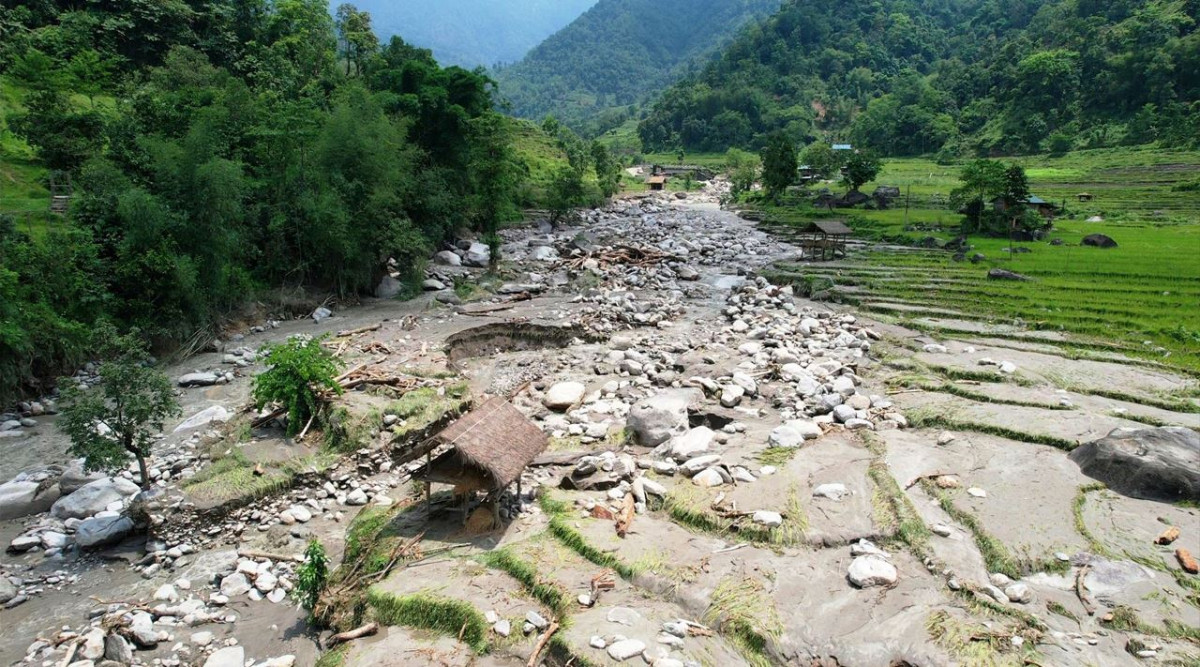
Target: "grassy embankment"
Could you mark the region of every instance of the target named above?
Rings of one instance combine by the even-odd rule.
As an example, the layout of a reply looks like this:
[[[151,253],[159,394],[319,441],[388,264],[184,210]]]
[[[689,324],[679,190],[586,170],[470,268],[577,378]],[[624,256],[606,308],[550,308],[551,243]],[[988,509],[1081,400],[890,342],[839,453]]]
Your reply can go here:
[[[936,330],[924,317],[1019,325],[1018,329],[1057,331],[1072,335],[1066,348],[1114,350],[1200,374],[1200,197],[1200,192],[1185,187],[1200,178],[1200,152],[1175,152],[1141,147],[1077,152],[1060,158],[1034,157],[1014,159],[1026,167],[1033,193],[1066,206],[1047,241],[1015,244],[1005,239],[972,237],[970,254],[981,253],[987,258],[977,264],[952,261],[952,253],[943,250],[884,247],[852,252],[850,259],[831,263],[795,263],[780,265],[777,277],[819,290],[829,290],[839,300]],[[802,200],[763,209],[768,224],[786,236],[792,228],[823,217],[845,218],[861,239],[910,244],[929,236],[941,242],[956,237],[961,217],[942,203],[957,184],[958,167],[938,165],[928,159],[889,160],[877,181],[911,193],[912,204],[906,214],[902,204],[888,211],[819,211]],[[1105,250],[1079,245],[1084,235],[1102,233],[1116,240],[1120,247]],[[1032,278],[1028,283],[987,280],[988,268],[1005,268]],[[1094,201],[1077,202],[1077,193],[1092,193]],[[1009,253],[1011,246],[1028,252]],[[1087,222],[1096,215],[1102,222]]]

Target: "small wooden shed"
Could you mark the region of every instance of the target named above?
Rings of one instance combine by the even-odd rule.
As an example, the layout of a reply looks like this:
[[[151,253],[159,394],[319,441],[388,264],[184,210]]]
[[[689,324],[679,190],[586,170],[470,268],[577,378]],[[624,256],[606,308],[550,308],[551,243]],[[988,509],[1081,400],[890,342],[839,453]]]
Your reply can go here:
[[[844,222],[837,220],[813,221],[801,231],[799,243],[804,253],[804,258],[825,260],[836,259],[839,255],[846,258],[846,242],[853,232]]]
[[[647,178],[646,183],[651,191],[661,191],[665,189],[665,185],[668,179],[667,175],[653,175]]]
[[[494,518],[499,519],[499,496],[516,481],[519,496],[521,472],[548,446],[548,439],[544,432],[503,397],[490,399],[433,437],[436,445],[451,447],[413,473],[413,478],[425,482],[428,500],[430,483],[454,485],[456,495],[464,496],[463,504],[464,518],[470,501],[477,490],[486,492],[488,501],[493,503]]]

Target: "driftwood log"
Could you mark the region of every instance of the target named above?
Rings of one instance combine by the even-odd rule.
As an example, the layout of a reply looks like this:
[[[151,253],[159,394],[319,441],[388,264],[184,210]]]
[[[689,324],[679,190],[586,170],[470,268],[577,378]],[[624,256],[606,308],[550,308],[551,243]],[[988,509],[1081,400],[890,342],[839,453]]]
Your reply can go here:
[[[539,660],[540,655],[553,635],[560,627],[558,622],[552,622],[539,640],[533,651],[527,664],[527,667],[536,667]]]
[[[372,622],[351,630],[333,635],[327,640],[326,644],[327,648],[331,648],[346,642],[368,636],[372,636],[378,633],[379,629],[378,623]]]

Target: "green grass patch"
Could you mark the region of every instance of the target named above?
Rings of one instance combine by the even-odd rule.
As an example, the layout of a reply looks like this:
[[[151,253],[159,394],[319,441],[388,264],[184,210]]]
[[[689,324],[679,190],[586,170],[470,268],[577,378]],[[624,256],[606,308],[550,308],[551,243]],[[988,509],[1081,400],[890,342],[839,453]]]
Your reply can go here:
[[[997,538],[989,534],[975,515],[958,507],[949,494],[940,489],[928,479],[921,481],[922,489],[939,503],[940,507],[953,519],[967,528],[982,556],[989,572],[998,572],[1015,579],[1019,579],[1029,574],[1040,572],[1064,573],[1070,571],[1070,564],[1051,556],[1036,558],[1015,555]]]
[[[344,644],[331,650],[323,652],[313,667],[342,667],[345,661],[350,648],[350,644]]]
[[[230,453],[216,460],[193,476],[183,482],[182,486],[191,500],[203,507],[214,507],[229,502],[247,503],[288,488],[293,484],[298,473],[319,472],[332,466],[337,460],[336,454],[324,451],[290,461],[256,464],[248,459],[242,451],[235,447]],[[255,473],[257,466],[263,470],[261,475]]]
[[[1166,639],[1182,640],[1200,643],[1200,627],[1191,626],[1172,619],[1164,619],[1162,627],[1143,621],[1131,607],[1121,605],[1113,609],[1111,616],[1107,621],[1101,620],[1109,628],[1127,632],[1134,632]]]
[[[725,538],[766,546],[790,546],[804,543],[805,532],[809,528],[807,513],[794,486],[789,488],[784,508],[782,508],[783,525],[773,528],[750,523],[748,519],[734,520],[722,516],[711,509],[712,497],[705,490],[688,483],[673,486],[661,506],[676,523],[700,532],[718,535]]]
[[[768,653],[769,642],[777,641],[783,632],[783,626],[774,603],[766,593],[763,583],[751,577],[729,577],[719,582],[712,594],[710,604],[704,615],[705,622],[716,626],[739,650],[747,661],[756,667],[773,665]]]
[[[1117,556],[1092,534],[1086,524],[1083,513],[1089,493],[1101,491],[1107,488],[1103,483],[1092,483],[1079,487],[1073,501],[1072,509],[1074,526],[1077,532],[1086,542],[1090,551],[1095,554],[1107,558],[1116,558]]]
[[[633,567],[611,554],[603,552],[590,544],[582,534],[571,525],[571,510],[569,505],[546,494],[539,499],[541,508],[550,517],[549,532],[565,546],[587,560],[599,566],[612,569],[625,579],[632,579],[638,573]]]
[[[480,561],[492,568],[502,570],[521,583],[532,596],[551,610],[560,620],[565,619],[569,609],[568,594],[556,584],[544,581],[539,576],[534,566],[522,560],[509,548],[500,548],[486,553],[479,557]]]
[[[1079,443],[1054,436],[1039,434],[1031,434],[1003,427],[990,424],[960,420],[928,412],[914,412],[909,417],[910,426],[914,428],[935,428],[982,433],[1020,442],[1051,446],[1069,452],[1078,447]]]
[[[921,558],[928,556],[930,552],[929,542],[932,534],[908,498],[895,480],[886,464],[881,458],[877,458],[868,468],[868,475],[874,486],[872,499],[873,515],[881,530],[895,535],[896,539],[908,547],[913,554]]]
[[[939,610],[931,613],[926,623],[926,629],[931,640],[948,651],[957,659],[957,663],[966,667],[1017,667],[1027,664],[1025,653],[1014,651],[1009,638],[1012,634],[994,630],[972,622],[955,618],[945,611]]]
[[[1051,600],[1046,605],[1049,612],[1069,619],[1074,622],[1078,623],[1079,619],[1076,615],[1059,602]]]
[[[465,602],[424,593],[396,596],[371,588],[367,594],[367,600],[377,620],[386,625],[427,629],[460,640],[470,646],[475,653],[482,655],[488,651],[487,634],[490,626],[483,614],[473,606]]]
[[[792,461],[800,451],[800,447],[769,447],[762,450],[755,455],[755,459],[764,465],[774,466],[777,468],[782,468]]]
[[[911,382],[904,385],[910,388],[916,388],[926,392],[943,393],[978,402],[1001,405],[1006,405],[1062,411],[1074,410],[1074,406],[1068,406],[994,397],[984,393],[975,391],[953,384],[937,384],[921,382]]]

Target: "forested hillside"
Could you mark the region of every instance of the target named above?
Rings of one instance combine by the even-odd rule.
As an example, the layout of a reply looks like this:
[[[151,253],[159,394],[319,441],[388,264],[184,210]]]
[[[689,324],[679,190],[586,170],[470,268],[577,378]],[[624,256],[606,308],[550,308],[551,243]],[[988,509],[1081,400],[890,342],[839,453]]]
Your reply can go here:
[[[595,135],[628,119],[632,106],[655,94],[690,70],[695,70],[748,22],[777,10],[780,0],[600,0],[593,8],[529,53],[521,62],[496,72],[502,96],[511,103],[514,114],[538,120],[549,113],[575,128]]]
[[[75,185],[68,217],[50,216],[45,205],[12,213],[23,200],[2,199],[0,210],[0,403],[21,386],[72,369],[85,358],[88,330],[101,319],[138,329],[165,350],[206,332],[241,305],[284,287],[347,295],[372,291],[393,258],[402,272],[417,275],[430,250],[454,230],[474,227],[485,239],[501,220],[515,213],[523,166],[513,152],[512,120],[495,113],[488,79],[461,68],[440,68],[430,55],[395,38],[381,49],[369,29],[369,17],[346,10],[335,23],[324,0],[213,0],[202,3],[47,2],[0,10],[0,174],[44,188],[50,177]]]
[[[851,140],[887,154],[1010,154],[1159,141],[1169,145],[1195,144],[1200,133],[1200,38],[1195,27],[1200,2],[1191,0],[789,0],[776,16],[747,30],[706,69],[664,92],[638,128],[647,150],[687,149],[709,151],[760,144],[765,134],[781,128],[800,141],[821,137]]]
[[[361,0],[357,6],[373,16],[377,32],[383,40],[398,36],[415,45],[432,50],[435,58],[444,65],[459,65],[469,69],[479,66],[489,67],[518,60],[543,40],[565,26],[594,4],[596,0]],[[341,0],[331,0],[331,6],[335,11]]]

